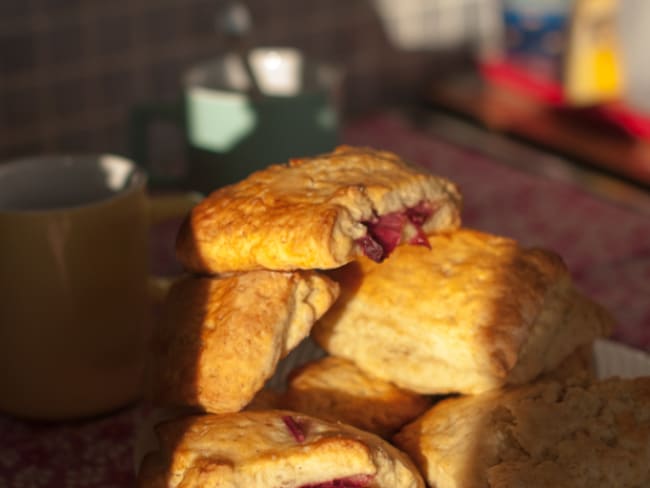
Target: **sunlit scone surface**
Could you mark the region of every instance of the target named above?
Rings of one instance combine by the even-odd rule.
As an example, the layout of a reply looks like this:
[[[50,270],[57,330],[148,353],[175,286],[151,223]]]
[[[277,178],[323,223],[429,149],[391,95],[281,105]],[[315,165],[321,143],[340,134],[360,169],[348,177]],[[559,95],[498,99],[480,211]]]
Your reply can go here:
[[[282,403],[288,409],[302,412],[324,419],[343,422],[387,438],[398,429],[423,413],[431,406],[431,400],[421,395],[399,388],[391,383],[368,374],[361,370],[352,362],[342,358],[329,356],[303,365],[292,372],[289,377],[287,390]]]
[[[593,381],[583,379],[566,382],[547,381],[476,395],[445,400],[435,406],[421,418],[404,428],[395,438],[396,444],[410,454],[419,466],[431,486],[439,488],[510,488],[515,487],[538,488],[632,488],[650,486],[650,377],[631,380],[613,379]]]
[[[177,242],[177,256],[187,269],[203,273],[220,273],[258,269],[288,270],[297,269],[327,269],[341,266],[357,256],[365,254],[378,261],[384,259],[399,243],[427,244],[424,235],[440,230],[456,229],[460,223],[461,194],[453,183],[410,166],[393,153],[363,148],[341,146],[331,153],[311,158],[294,159],[286,164],[278,164],[253,174],[241,182],[215,191],[195,207],[181,229]]]
[[[155,331],[151,377],[153,400],[157,405],[188,406],[215,413],[238,411],[249,403],[275,371],[278,362],[294,348],[308,335],[313,324],[329,307],[338,296],[338,285],[327,278],[313,271],[279,272],[262,270],[223,278],[201,277],[187,277],[176,282],[170,291],[162,311],[162,317]]]
[[[161,450],[146,456],[141,468],[138,483],[139,488],[179,487],[188,488],[234,488],[424,488],[424,482],[408,457],[380,438],[346,425],[328,422],[304,415],[281,410],[270,410],[190,417],[169,422],[158,427]]]
[[[367,372],[419,393],[477,393],[511,383],[525,383],[544,371],[553,369],[576,348],[610,332],[613,320],[603,309],[578,293],[573,286],[567,268],[557,255],[546,250],[521,248],[514,240],[465,229],[430,237],[431,250],[416,246],[400,246],[381,265],[364,258],[328,273],[341,285],[341,296],[313,329],[312,335],[321,346],[332,354],[350,359]]]

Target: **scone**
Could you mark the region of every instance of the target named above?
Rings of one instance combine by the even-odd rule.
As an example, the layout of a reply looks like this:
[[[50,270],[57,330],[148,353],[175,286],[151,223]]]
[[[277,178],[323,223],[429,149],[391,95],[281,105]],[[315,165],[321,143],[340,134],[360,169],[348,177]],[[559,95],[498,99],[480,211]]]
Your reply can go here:
[[[515,487],[538,488],[637,488],[650,486],[650,377],[631,380],[611,379],[598,382],[561,383],[557,382],[542,382],[478,395],[445,400],[435,406],[421,418],[405,427],[394,439],[397,445],[411,455],[430,485],[439,488],[511,488]]]
[[[556,254],[540,249],[524,249],[513,240],[465,229],[430,237],[431,250],[413,246],[401,246],[385,261],[379,265],[363,258],[329,274],[341,285],[341,297],[313,329],[312,336],[328,353],[352,360],[363,370],[406,389],[421,393],[477,393],[510,384],[524,384],[543,372],[552,370],[575,349],[609,333],[613,320],[602,308],[583,296],[573,287],[567,268]]]
[[[257,271],[225,278],[187,277],[174,284],[165,303],[160,324],[154,335],[153,360],[151,379],[154,402],[159,405],[186,405],[217,413],[237,411],[249,403],[273,373],[278,362],[304,338],[308,335],[313,322],[328,309],[337,296],[338,286],[329,279],[312,271],[289,272]]]
[[[336,268],[363,254],[377,261],[384,259],[395,246],[403,242],[428,245],[424,234],[440,230],[450,230],[459,227],[461,197],[455,185],[447,180],[416,169],[389,152],[345,146],[341,146],[332,153],[310,158],[294,159],[286,164],[274,165],[253,174],[241,182],[215,191],[194,208],[180,230],[177,241],[177,256],[186,269],[200,273],[214,274],[259,269],[283,270]]]
[[[188,488],[235,488],[322,488],[347,487],[424,488],[423,480],[408,457],[378,437],[345,425],[327,422],[304,415],[280,410],[272,410],[215,415],[194,416],[172,421],[158,427],[161,450],[148,455],[143,462],[138,479],[138,487],[143,488],[179,487]]]
[[[423,396],[401,389],[390,383],[367,374],[346,359],[329,356],[300,367],[290,375],[288,387],[281,404],[289,410],[299,411],[327,420],[343,422],[387,438],[404,425],[424,413],[431,405],[431,400]]]

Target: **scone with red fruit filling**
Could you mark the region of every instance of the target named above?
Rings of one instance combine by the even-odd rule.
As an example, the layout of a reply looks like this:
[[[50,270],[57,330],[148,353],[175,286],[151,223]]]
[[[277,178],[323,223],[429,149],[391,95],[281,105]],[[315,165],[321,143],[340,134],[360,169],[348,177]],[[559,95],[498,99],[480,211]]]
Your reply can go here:
[[[412,462],[407,456],[379,437],[340,423],[333,423],[285,410],[247,411],[229,414],[194,416],[170,421],[159,426],[157,430],[160,441],[160,450],[149,453],[142,463],[138,479],[139,488],[229,488],[233,487],[266,488],[424,488],[424,482]]]
[[[333,152],[315,157],[296,159],[256,172],[241,182],[216,190],[193,209],[180,230],[177,241],[177,257],[187,269],[199,273],[216,274],[257,269],[285,270],[302,269],[329,269],[338,267],[363,254],[375,261],[381,261],[402,243],[429,246],[426,234],[456,229],[460,224],[461,195],[454,183],[413,167],[391,152],[346,146],[341,146]]]

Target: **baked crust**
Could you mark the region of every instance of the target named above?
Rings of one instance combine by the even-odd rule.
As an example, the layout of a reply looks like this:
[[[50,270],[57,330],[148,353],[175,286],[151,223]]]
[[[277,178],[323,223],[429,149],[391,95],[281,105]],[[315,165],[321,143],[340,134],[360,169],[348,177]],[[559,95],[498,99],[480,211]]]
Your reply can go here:
[[[215,413],[238,411],[251,401],[274,371],[279,360],[285,356],[308,335],[313,322],[327,310],[338,294],[338,286],[328,278],[311,271],[295,272],[258,271],[224,278],[187,277],[174,284],[170,291],[162,313],[161,323],[154,336],[152,382],[154,403],[161,405],[178,405],[193,406]]]
[[[290,410],[298,411],[327,420],[343,422],[387,438],[404,425],[424,413],[431,405],[431,400],[418,394],[401,389],[388,382],[368,375],[346,359],[330,356],[301,366],[290,375],[287,391],[281,404]]]
[[[241,182],[215,191],[195,207],[179,232],[177,243],[177,257],[187,269],[195,272],[215,274],[256,269],[288,270],[299,269],[328,269],[341,266],[363,252],[358,240],[368,236],[368,228],[364,223],[386,214],[401,212],[425,202],[434,210],[421,226],[425,233],[458,228],[460,221],[460,193],[454,184],[447,180],[416,169],[389,152],[346,146],[341,146],[331,153],[312,158],[294,159],[284,165],[274,165],[253,174]],[[408,239],[414,231],[407,222],[402,239]]]
[[[613,379],[592,382],[584,379],[566,383],[547,381],[478,395],[444,400],[419,419],[405,427],[394,439],[398,446],[411,455],[430,485],[439,488],[509,488],[514,487],[547,488],[626,488],[650,486],[650,376],[631,380]]]
[[[429,237],[432,250],[414,246],[401,246],[384,262],[379,265],[363,258],[329,274],[341,284],[341,297],[313,329],[312,336],[330,354],[350,359],[367,372],[410,390],[422,393],[477,393],[510,383],[517,384],[528,382],[539,374],[553,369],[576,348],[610,332],[612,320],[608,313],[576,291],[564,263],[556,254],[540,249],[524,249],[513,240],[462,228],[456,232]]]
[[[138,486],[150,488],[169,487],[197,488],[201,487],[222,488],[240,487],[253,488],[315,488],[329,486],[353,487],[424,488],[424,482],[408,457],[380,438],[346,425],[327,422],[301,414],[278,410],[215,415],[194,416],[165,423],[158,427],[161,450],[146,457],[140,470]],[[334,480],[348,480],[348,484],[324,484]]]

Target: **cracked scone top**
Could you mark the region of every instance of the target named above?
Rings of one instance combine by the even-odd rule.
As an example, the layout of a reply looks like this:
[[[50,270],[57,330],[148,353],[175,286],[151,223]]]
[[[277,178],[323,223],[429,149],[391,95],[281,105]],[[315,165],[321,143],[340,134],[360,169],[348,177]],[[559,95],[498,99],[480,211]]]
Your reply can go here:
[[[146,455],[141,467],[138,480],[139,488],[233,488],[237,487],[256,488],[424,488],[424,482],[410,459],[404,454],[378,437],[343,424],[328,422],[305,415],[281,410],[271,410],[217,415],[194,416],[171,421],[160,425],[157,430],[160,441],[160,450]]]
[[[430,485],[439,488],[509,488],[516,487],[539,488],[638,488],[650,486],[650,377],[633,379],[614,378],[600,381],[577,379],[567,382],[546,381],[509,389],[442,401],[417,420],[403,428],[394,439],[397,445],[408,453],[419,467]]]
[[[180,230],[177,242],[177,255],[182,264],[191,271],[212,274],[259,269],[283,270],[336,268],[363,254],[381,262],[400,243],[428,245],[425,235],[433,232],[456,229],[460,224],[461,195],[453,183],[410,166],[393,153],[349,146],[341,146],[331,153],[309,158],[296,159],[256,172],[241,182],[216,190],[194,208]]]

